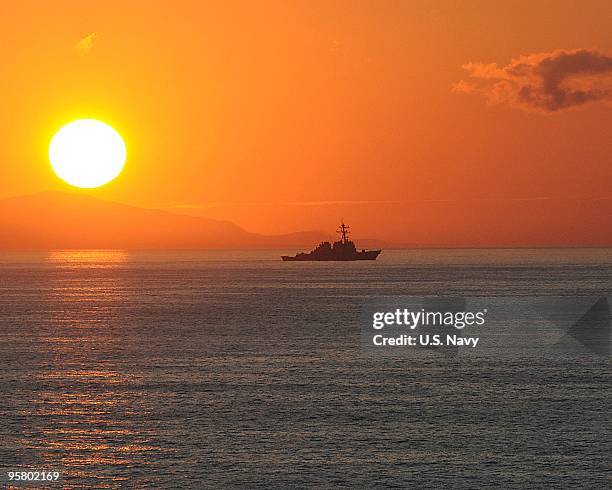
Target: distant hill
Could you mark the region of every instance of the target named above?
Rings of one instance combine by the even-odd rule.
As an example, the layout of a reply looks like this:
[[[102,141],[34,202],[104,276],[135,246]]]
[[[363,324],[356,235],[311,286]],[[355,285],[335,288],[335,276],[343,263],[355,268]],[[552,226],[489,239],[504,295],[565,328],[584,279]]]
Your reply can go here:
[[[261,248],[310,248],[323,240],[331,240],[331,236],[316,231],[300,232],[281,235],[262,235],[249,232],[230,222],[197,217],[109,202],[85,195],[56,192],[45,192],[36,194],[0,200],[0,249],[72,249],[101,248],[150,249],[206,249],[225,248],[238,249]],[[364,242],[357,246],[372,246],[373,241]]]

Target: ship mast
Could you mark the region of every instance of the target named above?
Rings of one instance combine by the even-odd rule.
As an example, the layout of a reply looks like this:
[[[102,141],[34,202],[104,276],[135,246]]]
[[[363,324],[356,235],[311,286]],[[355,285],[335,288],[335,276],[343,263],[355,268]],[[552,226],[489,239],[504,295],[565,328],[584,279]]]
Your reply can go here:
[[[340,227],[337,231],[337,233],[341,234],[341,241],[344,245],[348,243],[348,236],[350,233],[349,228],[350,230],[350,227],[345,225],[342,219]]]

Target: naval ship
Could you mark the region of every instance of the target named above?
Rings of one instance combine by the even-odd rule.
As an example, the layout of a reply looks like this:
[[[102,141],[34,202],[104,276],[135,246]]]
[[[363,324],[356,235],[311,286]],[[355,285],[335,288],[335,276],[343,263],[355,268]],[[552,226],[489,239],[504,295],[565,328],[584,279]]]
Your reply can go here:
[[[355,246],[354,242],[348,239],[349,232],[349,226],[347,226],[342,221],[340,227],[337,231],[340,235],[340,239],[332,244],[327,241],[322,242],[314,249],[307,253],[299,253],[294,256],[281,256],[283,261],[345,261],[368,260],[375,260],[381,252],[381,250],[364,250],[358,251]]]

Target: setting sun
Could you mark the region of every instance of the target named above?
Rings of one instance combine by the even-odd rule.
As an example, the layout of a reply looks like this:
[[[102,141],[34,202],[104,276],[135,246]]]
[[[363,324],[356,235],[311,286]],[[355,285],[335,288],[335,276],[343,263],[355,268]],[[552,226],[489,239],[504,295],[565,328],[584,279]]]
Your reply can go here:
[[[126,159],[126,149],[124,141],[117,131],[103,122],[92,119],[81,119],[70,123],[62,127],[52,138],[49,148],[49,157],[52,168],[59,177],[69,184],[82,188],[94,188],[107,183],[117,177],[122,170]]]

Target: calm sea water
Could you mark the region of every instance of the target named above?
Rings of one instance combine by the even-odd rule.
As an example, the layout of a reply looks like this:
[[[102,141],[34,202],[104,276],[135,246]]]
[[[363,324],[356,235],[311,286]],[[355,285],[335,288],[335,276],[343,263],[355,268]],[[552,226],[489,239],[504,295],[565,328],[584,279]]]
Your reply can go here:
[[[341,487],[412,486],[420,488],[461,487],[610,487],[612,374],[609,359],[560,356],[538,360],[452,359],[395,359],[366,357],[359,347],[361,306],[370,298],[388,295],[595,295],[612,290],[612,249],[537,250],[386,251],[373,263],[282,263],[277,252],[194,252],[58,251],[46,253],[3,253],[0,258],[0,468],[60,470],[65,488]]]

